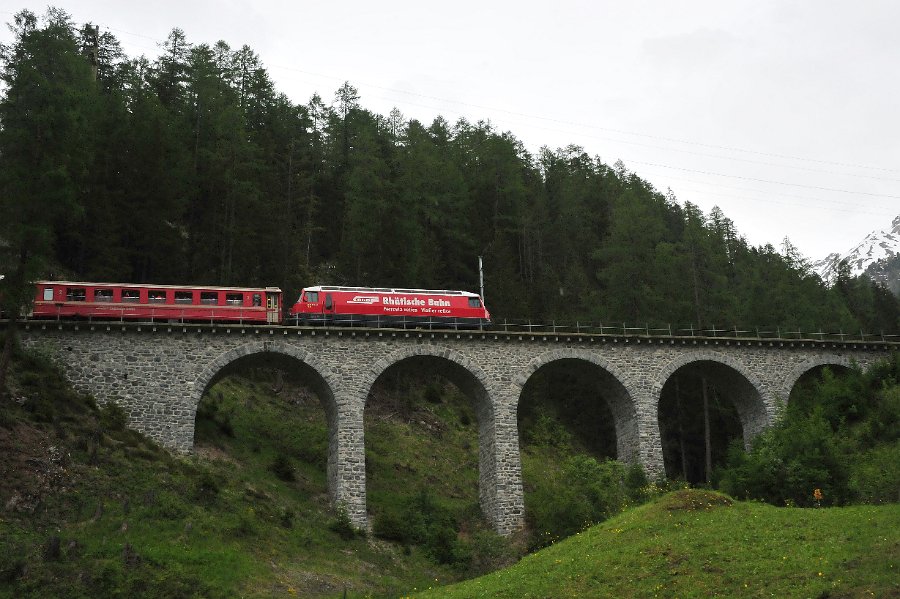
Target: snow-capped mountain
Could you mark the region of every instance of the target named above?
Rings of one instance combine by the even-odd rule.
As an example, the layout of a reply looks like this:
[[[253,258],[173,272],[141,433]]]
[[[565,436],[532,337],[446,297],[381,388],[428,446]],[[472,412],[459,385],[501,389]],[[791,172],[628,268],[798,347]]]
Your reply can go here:
[[[829,254],[826,258],[813,263],[812,267],[827,283],[832,283],[837,273],[837,267],[842,260],[847,260],[851,276],[865,274],[882,283],[896,294],[900,295],[900,215],[892,220],[892,226],[890,230],[875,231],[867,235],[863,241],[843,255],[836,253]]]

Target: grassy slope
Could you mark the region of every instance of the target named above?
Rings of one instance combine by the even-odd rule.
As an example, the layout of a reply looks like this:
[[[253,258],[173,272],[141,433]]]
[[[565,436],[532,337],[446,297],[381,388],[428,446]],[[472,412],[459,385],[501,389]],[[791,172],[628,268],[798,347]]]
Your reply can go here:
[[[0,597],[45,596],[210,596],[262,596],[339,597],[346,587],[349,596],[394,596],[427,582],[459,580],[460,572],[434,564],[421,550],[357,536],[346,540],[327,526],[338,518],[328,505],[324,471],[326,444],[324,412],[316,400],[287,385],[280,395],[272,394],[272,382],[232,378],[221,381],[204,401],[205,415],[198,419],[198,455],[187,458],[172,457],[136,433],[116,427],[115,418],[73,394],[46,365],[26,359],[17,363],[14,379],[17,402],[1,406],[0,451],[5,457],[0,479],[0,571]],[[475,491],[472,473],[458,476],[443,472],[439,463],[424,467],[412,456],[438,453],[413,425],[387,418],[373,425],[372,471],[373,496],[388,494],[386,489],[418,486],[417,477],[445,479],[449,489],[438,488],[460,512],[472,505]],[[443,432],[444,438],[475,434],[471,426]],[[278,455],[288,458],[279,478],[273,467]],[[399,457],[395,464],[386,454],[392,446]],[[409,468],[422,472],[410,479]]]
[[[732,502],[727,497],[706,491],[677,491],[648,504],[631,510],[542,551],[528,556],[511,568],[455,585],[421,593],[417,597],[463,598],[476,597],[542,598],[559,597],[900,597],[900,505],[815,509],[781,508],[750,502]]]

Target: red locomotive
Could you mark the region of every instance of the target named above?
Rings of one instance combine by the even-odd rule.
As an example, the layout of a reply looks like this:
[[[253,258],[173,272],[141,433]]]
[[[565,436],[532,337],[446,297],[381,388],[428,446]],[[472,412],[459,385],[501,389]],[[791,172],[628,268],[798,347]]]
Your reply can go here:
[[[303,289],[299,299],[290,309],[288,320],[294,324],[323,324],[402,327],[453,328],[476,328],[490,324],[490,316],[478,294],[462,291],[326,286],[316,286]]]
[[[478,328],[490,324],[490,316],[478,294],[462,291],[321,286],[304,288],[298,300],[291,308],[284,323],[281,316],[282,290],[274,287],[259,288],[100,283],[57,281],[39,281],[36,285],[34,305],[27,317],[41,319],[80,319],[180,322],[227,322],[253,324],[312,324],[387,327]]]
[[[36,285],[36,293],[31,318],[80,318],[110,320],[231,322],[237,323],[276,324],[281,322],[281,290],[273,287],[257,288],[197,286],[191,287],[167,285],[99,283],[55,281],[39,281]]]

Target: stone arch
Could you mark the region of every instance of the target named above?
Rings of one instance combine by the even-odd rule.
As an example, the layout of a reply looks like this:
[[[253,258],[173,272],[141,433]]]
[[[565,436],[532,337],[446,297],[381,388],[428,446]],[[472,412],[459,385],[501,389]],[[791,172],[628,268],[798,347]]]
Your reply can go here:
[[[754,437],[773,421],[776,408],[774,399],[766,394],[766,388],[758,377],[739,361],[728,355],[711,351],[700,351],[683,354],[666,363],[660,371],[657,379],[653,381],[652,397],[656,404],[656,413],[659,413],[659,403],[663,388],[676,371],[691,364],[707,362],[719,365],[726,369],[710,373],[714,383],[730,387],[735,393],[732,399],[740,419],[745,444],[748,448]]]
[[[336,399],[341,387],[338,378],[312,353],[290,344],[277,341],[245,344],[222,353],[201,369],[193,383],[190,395],[190,426],[191,436],[188,451],[193,449],[193,434],[197,408],[204,394],[228,369],[232,365],[245,358],[272,356],[283,365],[288,366],[299,365],[310,378],[310,385],[319,397],[326,414],[328,433],[327,477],[329,494],[333,503],[354,503],[345,497],[347,493],[341,480],[341,473],[339,438],[339,430],[342,426],[342,411]],[[364,524],[364,507],[361,521],[358,506],[346,505],[351,518]]]
[[[501,532],[505,532],[503,523],[509,518],[503,507],[511,486],[507,467],[510,441],[508,427],[502,425],[502,414],[498,419],[498,411],[502,413],[489,378],[477,364],[459,351],[434,345],[419,344],[399,349],[383,357],[368,368],[360,392],[364,394],[364,402],[378,378],[392,367],[405,361],[420,358],[434,361],[439,371],[470,397],[474,400],[478,428],[479,474],[479,501],[484,516]],[[518,459],[518,448],[516,444],[514,450]],[[515,471],[513,478],[519,474]]]
[[[638,397],[638,391],[629,378],[614,365],[596,354],[586,350],[570,349],[561,349],[544,353],[533,359],[513,377],[513,381],[517,388],[517,404],[528,381],[538,370],[547,365],[555,362],[571,360],[586,362],[595,366],[608,375],[607,380],[615,385],[609,397],[605,398],[613,415],[616,434],[617,459],[628,464],[639,459],[639,439],[635,398]]]
[[[191,403],[195,411],[203,395],[220,374],[230,365],[239,359],[250,356],[269,353],[278,354],[292,358],[310,368],[321,380],[327,389],[332,401],[336,392],[340,385],[336,376],[312,353],[293,345],[281,342],[267,342],[261,346],[257,343],[243,345],[232,349],[218,356],[211,362],[202,368],[192,384]]]
[[[793,366],[784,378],[781,385],[783,396],[786,403],[792,391],[803,375],[814,369],[822,367],[835,366],[846,368],[853,368],[854,364],[850,358],[845,356],[816,356],[805,360]]]
[[[459,351],[448,348],[443,348],[431,345],[416,345],[409,347],[404,347],[382,358],[370,366],[361,387],[361,391],[366,394],[362,399],[364,402],[375,382],[381,375],[391,367],[410,358],[423,357],[430,357],[443,359],[459,367],[471,375],[485,395],[485,397],[489,397],[490,379],[479,366]],[[463,391],[472,391],[475,389],[468,388]],[[466,381],[460,380],[464,386]]]

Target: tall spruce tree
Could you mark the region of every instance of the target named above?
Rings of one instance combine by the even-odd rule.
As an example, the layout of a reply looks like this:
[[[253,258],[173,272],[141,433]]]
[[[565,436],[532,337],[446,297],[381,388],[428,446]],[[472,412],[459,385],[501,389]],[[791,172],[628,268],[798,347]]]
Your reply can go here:
[[[5,375],[15,334],[15,320],[33,297],[32,283],[54,259],[54,235],[57,227],[66,224],[81,211],[81,191],[91,159],[89,108],[97,98],[90,62],[79,51],[77,35],[68,15],[59,9],[49,9],[41,26],[33,12],[23,11],[14,16],[14,41],[0,49],[1,76],[6,88],[0,101],[0,203],[0,236],[4,244],[2,271],[7,275],[0,284],[3,311],[13,319],[0,360],[0,389],[5,387]]]

